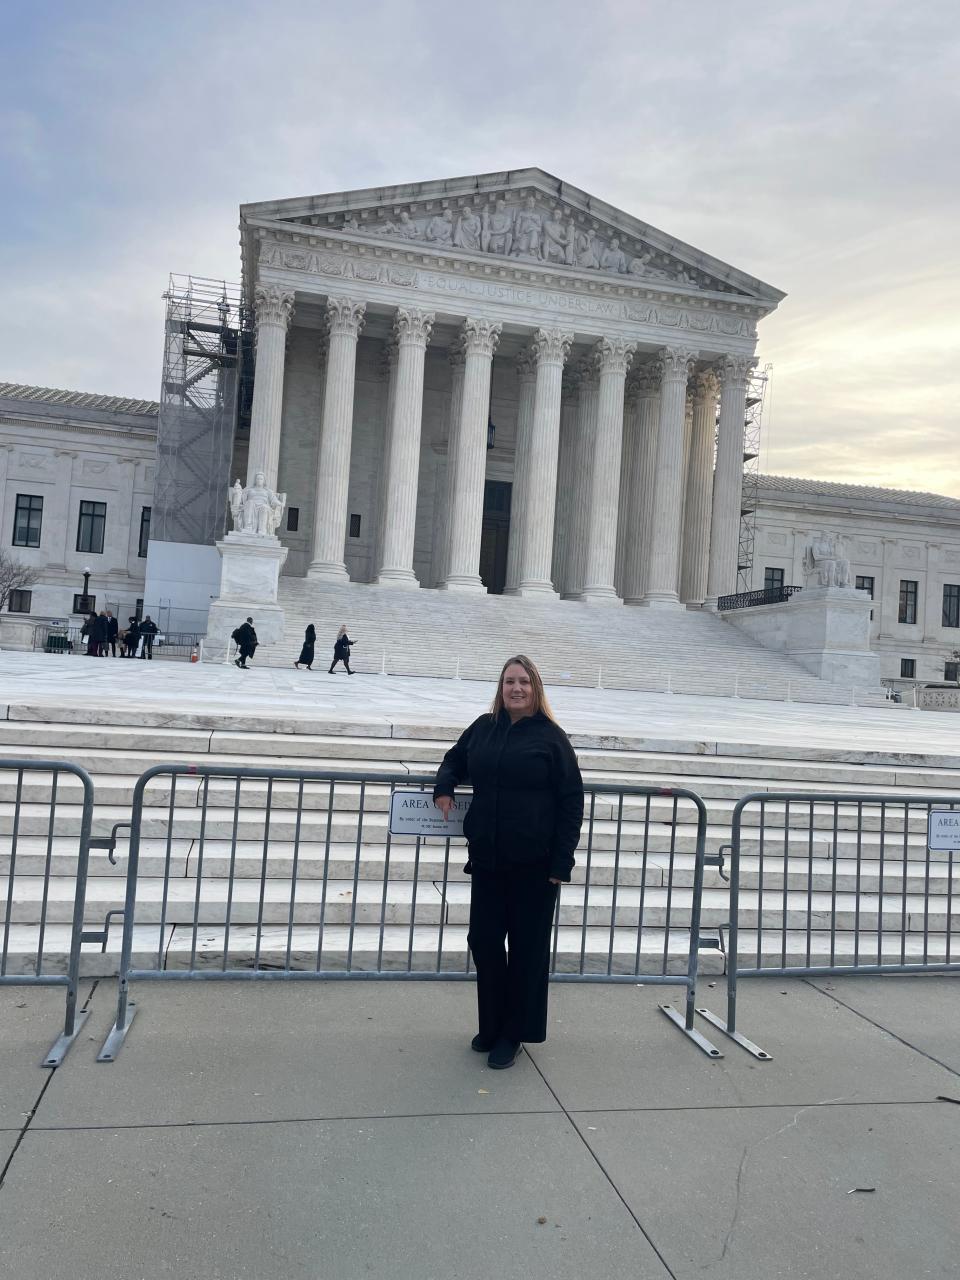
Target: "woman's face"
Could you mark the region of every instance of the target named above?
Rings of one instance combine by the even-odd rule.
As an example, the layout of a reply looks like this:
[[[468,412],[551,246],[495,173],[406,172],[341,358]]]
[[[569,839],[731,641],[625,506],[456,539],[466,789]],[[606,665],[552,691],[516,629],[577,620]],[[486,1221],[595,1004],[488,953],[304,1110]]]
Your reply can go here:
[[[502,692],[503,704],[510,713],[522,715],[532,714],[534,710],[534,692],[530,676],[520,663],[512,663],[505,669],[502,679]]]

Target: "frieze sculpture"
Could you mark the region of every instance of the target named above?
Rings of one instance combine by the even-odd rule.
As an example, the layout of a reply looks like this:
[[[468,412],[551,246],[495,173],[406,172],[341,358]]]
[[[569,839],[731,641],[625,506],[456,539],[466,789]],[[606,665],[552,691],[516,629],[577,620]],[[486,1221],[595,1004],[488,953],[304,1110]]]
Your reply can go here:
[[[233,521],[233,531],[247,536],[266,537],[276,536],[286,504],[286,493],[277,494],[267,486],[265,474],[261,470],[254,475],[254,483],[244,488],[238,478],[230,490],[230,508]]]
[[[846,554],[845,540],[839,534],[816,534],[809,541],[803,553],[803,566],[805,578],[804,586],[852,588],[850,561]]]
[[[372,235],[523,260],[700,287],[729,292],[729,287],[635,239],[618,235],[600,236],[598,221],[578,226],[573,211],[557,203],[541,213],[534,195],[528,194],[519,206],[511,207],[502,195],[478,208],[467,204],[457,212],[448,207],[419,219],[408,209],[400,209],[393,217],[360,219],[352,212],[344,214],[339,229],[350,234]]]

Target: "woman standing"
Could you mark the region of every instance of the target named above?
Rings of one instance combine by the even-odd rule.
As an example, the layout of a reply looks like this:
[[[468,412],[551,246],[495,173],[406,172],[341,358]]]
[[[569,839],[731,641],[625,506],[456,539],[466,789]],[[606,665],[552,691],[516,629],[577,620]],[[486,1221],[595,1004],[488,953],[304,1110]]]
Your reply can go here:
[[[443,758],[434,789],[434,802],[447,818],[457,784],[471,782],[474,795],[463,825],[469,852],[465,870],[472,875],[468,941],[477,971],[479,1030],[471,1044],[475,1051],[488,1053],[488,1065],[496,1070],[512,1066],[524,1042],[539,1043],[546,1039],[550,937],[560,884],[570,880],[583,817],[583,784],[576,757],[568,738],[553,718],[538,670],[530,659],[520,654],[504,663],[492,709],[470,725]]]
[[[299,669],[301,663],[305,665],[308,671],[312,670],[312,666],[314,659],[314,654],[316,635],[314,624],[308,624],[305,631],[304,642],[299,657],[294,664],[295,668]]]
[[[346,626],[342,625],[339,630],[335,643],[333,661],[329,670],[329,674],[333,674],[337,663],[342,661],[348,674],[353,674],[349,664],[350,650],[353,643],[348,636]]]

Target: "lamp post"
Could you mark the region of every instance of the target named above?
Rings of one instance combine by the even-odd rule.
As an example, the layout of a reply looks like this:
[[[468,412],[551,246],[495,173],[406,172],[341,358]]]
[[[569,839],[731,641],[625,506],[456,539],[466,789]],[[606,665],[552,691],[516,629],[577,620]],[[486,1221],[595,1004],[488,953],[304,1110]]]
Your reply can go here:
[[[91,610],[88,590],[90,577],[92,572],[88,567],[83,570],[83,590],[80,598],[78,612],[88,614]]]

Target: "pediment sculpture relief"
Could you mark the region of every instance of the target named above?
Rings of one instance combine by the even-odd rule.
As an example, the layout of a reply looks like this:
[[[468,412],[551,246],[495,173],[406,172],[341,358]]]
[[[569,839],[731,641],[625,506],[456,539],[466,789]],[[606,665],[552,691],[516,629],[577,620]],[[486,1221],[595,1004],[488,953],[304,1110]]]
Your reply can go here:
[[[675,283],[729,292],[729,286],[654,249],[649,244],[614,233],[598,221],[559,203],[542,206],[532,194],[516,202],[504,197],[458,208],[433,209],[420,216],[406,207],[395,214],[380,208],[359,219],[355,213],[345,214],[332,229],[446,249],[479,252],[513,260],[566,267],[612,275]]]

